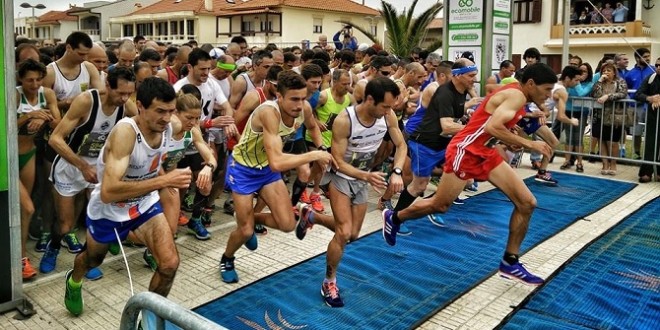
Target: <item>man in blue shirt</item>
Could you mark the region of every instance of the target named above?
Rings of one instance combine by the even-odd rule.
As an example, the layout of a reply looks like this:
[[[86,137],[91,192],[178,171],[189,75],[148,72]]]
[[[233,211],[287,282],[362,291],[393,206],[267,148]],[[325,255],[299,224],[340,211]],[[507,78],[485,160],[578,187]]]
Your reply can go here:
[[[645,79],[656,71],[648,64],[651,60],[651,54],[648,48],[638,48],[634,55],[636,62],[635,66],[626,74],[625,79],[629,90],[637,90]],[[640,155],[642,131],[644,126],[636,123],[632,128],[631,134],[634,136],[633,144],[634,150],[634,159],[641,159]],[[644,103],[638,103],[636,109],[636,117],[638,123],[645,122],[646,111]],[[630,98],[634,98],[634,92],[630,94]]]
[[[614,23],[623,23],[627,21],[627,17],[629,9],[620,2],[616,2],[616,8],[613,12],[612,14]]]

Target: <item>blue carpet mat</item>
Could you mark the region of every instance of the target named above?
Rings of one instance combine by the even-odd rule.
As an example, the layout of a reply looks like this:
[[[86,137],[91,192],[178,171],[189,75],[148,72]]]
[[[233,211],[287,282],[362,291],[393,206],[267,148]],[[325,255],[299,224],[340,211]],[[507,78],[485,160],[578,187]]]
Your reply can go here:
[[[600,238],[593,242],[567,264],[522,306],[520,310],[511,315],[501,326],[506,329],[660,329],[660,199],[655,199],[620,223]]]
[[[399,238],[396,247],[389,247],[384,243],[380,231],[366,236],[348,245],[338,273],[338,282],[346,307],[334,309],[325,306],[319,292],[325,269],[325,254],[321,255],[288,268],[197,308],[196,312],[230,329],[274,329],[278,327],[293,329],[304,326],[308,329],[401,329],[413,327],[494,273],[498,266],[505,244],[512,204],[500,198],[495,191],[471,197],[465,205],[452,207],[444,216],[446,227],[438,228],[426,220],[408,222],[413,235]],[[539,209],[535,212],[523,247],[525,251],[556,233],[579,218],[598,210],[633,188],[632,184],[580,176],[558,174],[562,184],[558,187],[550,187],[537,183],[530,177],[526,181],[533,193],[539,196]],[[548,190],[572,191],[583,190],[590,198],[588,203],[579,202],[578,194],[546,192]]]

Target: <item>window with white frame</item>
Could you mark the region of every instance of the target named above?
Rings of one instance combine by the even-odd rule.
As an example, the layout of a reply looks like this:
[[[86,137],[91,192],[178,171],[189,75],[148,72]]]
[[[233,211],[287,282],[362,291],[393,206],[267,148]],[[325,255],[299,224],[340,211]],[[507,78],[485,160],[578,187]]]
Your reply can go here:
[[[322,18],[313,18],[313,33],[318,34],[324,33],[323,32],[323,22]]]

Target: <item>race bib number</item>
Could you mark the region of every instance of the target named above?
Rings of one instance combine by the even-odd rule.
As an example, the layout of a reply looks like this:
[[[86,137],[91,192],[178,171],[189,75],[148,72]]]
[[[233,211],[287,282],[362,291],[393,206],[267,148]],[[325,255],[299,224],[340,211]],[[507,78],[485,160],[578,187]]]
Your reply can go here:
[[[101,150],[104,145],[109,133],[91,133],[86,135],[79,149],[78,154],[85,157],[96,158],[99,156]]]

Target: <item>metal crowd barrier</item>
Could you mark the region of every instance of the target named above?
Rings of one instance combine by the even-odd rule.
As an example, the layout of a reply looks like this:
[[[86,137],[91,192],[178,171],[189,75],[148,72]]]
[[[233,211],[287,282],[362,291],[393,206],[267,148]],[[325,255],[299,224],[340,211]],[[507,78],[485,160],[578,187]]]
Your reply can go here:
[[[135,295],[129,299],[124,308],[121,319],[120,330],[133,330],[137,329],[138,315],[140,311],[147,310],[153,313],[156,317],[156,329],[159,330],[165,329],[165,320],[185,330],[201,329],[208,330],[227,330],[227,329],[171,301],[164,297],[152,292],[142,292]]]
[[[560,122],[557,118],[557,112],[553,111],[547,121],[561,145],[572,147],[567,150],[559,149],[555,150],[555,154],[564,155],[571,155],[601,159],[612,159],[618,162],[639,165],[645,164],[652,165],[660,165],[658,158],[660,116],[654,116],[653,122],[647,122],[647,111],[659,111],[657,110],[646,109],[646,104],[639,103],[630,98],[614,101],[613,105],[615,109],[619,109],[619,113],[605,110],[604,104],[599,104],[595,98],[589,97],[570,97],[566,112],[568,117],[579,119],[579,125],[575,126]],[[609,155],[603,155],[600,151],[602,141],[615,138],[620,132],[621,138],[611,143],[619,143],[619,150]],[[634,148],[634,135],[640,135],[642,140],[639,152],[640,159],[634,159],[634,150],[625,150],[627,138],[633,136],[633,148]],[[616,123],[615,119],[620,119],[621,114],[625,119],[621,125],[606,125],[605,117],[610,116],[609,123]],[[593,150],[597,151],[596,155],[589,153]],[[571,142],[567,137],[573,137]],[[577,139],[577,145],[572,144]],[[647,131],[653,136],[648,136]]]

